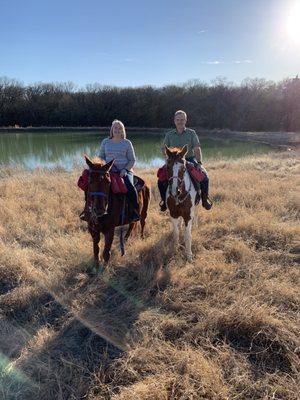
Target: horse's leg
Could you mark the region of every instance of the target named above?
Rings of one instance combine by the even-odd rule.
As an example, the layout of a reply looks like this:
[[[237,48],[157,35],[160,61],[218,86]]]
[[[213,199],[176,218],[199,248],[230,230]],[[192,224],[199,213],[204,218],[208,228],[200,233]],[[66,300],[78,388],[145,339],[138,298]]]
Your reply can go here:
[[[129,225],[128,229],[124,238],[125,242],[126,241],[128,240],[130,236],[132,231],[136,224],[136,222],[131,222]]]
[[[192,218],[186,223],[185,224],[185,230],[184,235],[185,249],[186,255],[188,260],[191,261],[193,257],[192,251],[191,248],[192,237],[191,236],[192,222]]]
[[[144,217],[142,215],[141,217],[140,223],[141,227],[141,238],[144,239],[144,232],[145,224],[146,222]]]
[[[99,246],[100,236],[100,232],[94,232],[92,238],[93,236],[93,241],[94,259],[94,264],[95,268],[99,269]]]
[[[110,230],[105,233],[105,244],[103,252],[103,258],[106,263],[109,261],[110,257],[110,252],[114,236],[114,233],[115,227],[108,229]]]
[[[178,218],[172,218],[171,216],[171,221],[173,226],[174,242],[174,247],[177,248],[179,243],[179,237]]]
[[[145,227],[148,210],[149,205],[151,196],[150,188],[147,186],[146,186],[143,188],[141,201],[142,202],[141,213],[140,226],[141,224],[141,237],[143,240],[144,236],[144,229]]]

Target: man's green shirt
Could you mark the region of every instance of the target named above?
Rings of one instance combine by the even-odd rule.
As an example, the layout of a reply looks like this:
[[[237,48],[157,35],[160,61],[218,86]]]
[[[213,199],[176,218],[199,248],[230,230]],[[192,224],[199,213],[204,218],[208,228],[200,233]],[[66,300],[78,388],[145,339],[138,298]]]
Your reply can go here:
[[[182,147],[187,144],[188,146],[188,152],[186,155],[187,158],[194,157],[194,153],[193,148],[199,146],[200,146],[199,138],[194,130],[189,128],[185,128],[185,129],[182,133],[178,133],[176,129],[173,129],[173,130],[166,133],[164,141],[164,144],[169,147]]]

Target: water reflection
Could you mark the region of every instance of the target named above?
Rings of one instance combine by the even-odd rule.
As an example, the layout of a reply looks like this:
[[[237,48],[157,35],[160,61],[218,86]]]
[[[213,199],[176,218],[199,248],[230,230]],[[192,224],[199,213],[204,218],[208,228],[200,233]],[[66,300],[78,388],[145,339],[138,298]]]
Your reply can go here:
[[[76,166],[84,166],[83,154],[87,154],[91,156],[97,155],[100,145],[101,140],[108,135],[97,132],[48,132],[50,133],[41,132],[25,133],[4,133],[0,134],[0,164],[12,166],[20,166],[30,169],[41,167],[51,168],[58,167],[70,169]],[[200,138],[203,152],[205,159],[212,157],[238,157],[249,154],[260,153],[264,153],[270,151],[270,146],[251,142],[243,142],[230,139],[222,140],[216,140],[207,136]],[[135,148],[137,159],[137,167],[147,168],[160,166],[163,162],[163,158],[161,154],[161,147],[163,136],[150,134],[146,133],[138,133],[128,134],[128,138],[132,141]]]

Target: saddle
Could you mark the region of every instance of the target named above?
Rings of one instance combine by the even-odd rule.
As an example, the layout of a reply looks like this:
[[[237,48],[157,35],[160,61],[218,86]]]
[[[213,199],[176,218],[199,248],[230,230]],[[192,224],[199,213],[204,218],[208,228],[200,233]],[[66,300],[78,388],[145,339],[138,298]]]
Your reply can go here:
[[[111,189],[114,194],[125,194],[127,193],[127,189],[123,179],[120,177],[118,173],[110,173],[111,183]],[[134,175],[133,179],[134,185],[138,193],[144,186],[146,182],[141,178],[135,175]]]
[[[189,174],[193,182],[201,182],[205,179],[205,175],[202,171],[197,169],[192,163],[188,162],[186,162],[186,167]],[[157,172],[157,176],[158,180],[163,182],[168,180],[167,168],[165,164],[163,166],[159,168]]]
[[[124,220],[131,220],[133,211],[133,206],[128,198],[127,193],[127,189],[122,178],[118,175],[115,180],[117,181],[114,184],[114,178],[112,178],[111,185],[111,192],[116,195],[124,202],[120,216],[119,222],[120,226]],[[141,178],[135,175],[134,176],[134,185],[138,193],[142,190],[145,185],[145,181]],[[107,212],[110,213],[111,209],[109,203]]]
[[[117,174],[115,173],[110,173],[110,177],[112,182],[112,186],[114,185],[113,190],[112,188],[113,193],[127,193],[127,189],[122,178]],[[78,187],[84,191],[86,191],[88,187],[89,171],[90,170],[86,169],[82,172],[82,174],[79,178],[77,183]],[[137,191],[139,192],[144,186],[145,185],[145,181],[141,178],[135,175],[134,176],[134,187],[135,185]]]
[[[145,181],[141,178],[135,175],[134,176],[134,185],[136,189],[138,192],[142,190],[145,185]]]

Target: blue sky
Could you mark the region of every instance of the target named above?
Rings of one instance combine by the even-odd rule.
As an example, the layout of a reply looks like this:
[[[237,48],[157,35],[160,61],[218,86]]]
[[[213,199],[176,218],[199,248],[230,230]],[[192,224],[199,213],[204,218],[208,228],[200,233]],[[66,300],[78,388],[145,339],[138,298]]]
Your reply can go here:
[[[80,86],[93,82],[119,86],[160,85],[183,82],[193,79],[209,82],[218,76],[223,76],[236,83],[247,77],[257,77],[277,80],[300,73],[300,41],[286,34],[286,23],[289,11],[299,0],[122,0],[46,0],[0,0],[0,75],[21,80],[26,84],[36,82],[60,82],[71,81]]]

